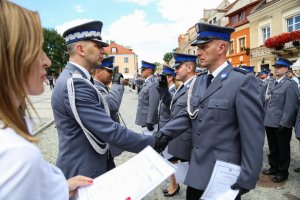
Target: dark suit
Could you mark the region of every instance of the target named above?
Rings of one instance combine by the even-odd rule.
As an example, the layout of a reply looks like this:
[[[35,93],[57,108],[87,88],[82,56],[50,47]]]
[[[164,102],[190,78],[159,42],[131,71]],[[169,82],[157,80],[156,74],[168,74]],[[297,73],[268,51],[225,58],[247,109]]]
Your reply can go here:
[[[110,111],[110,116],[114,122],[120,123],[120,121],[118,113],[121,103],[124,91],[124,86],[122,85],[116,84],[112,84],[111,90],[110,90],[102,83],[97,80],[94,80],[94,85],[103,96],[107,103]],[[119,156],[123,151],[123,150],[113,146],[110,146],[110,150],[113,158],[114,157]]]
[[[87,139],[81,128],[75,119],[70,107],[67,89],[67,80],[71,77],[73,73],[80,73],[85,80],[86,78],[85,74],[78,68],[72,64],[68,63],[63,71],[58,78],[53,92],[51,101],[54,114],[55,122],[57,128],[59,140],[59,151],[57,161],[57,165],[63,172],[67,179],[77,175],[82,175],[95,178],[106,172],[109,168],[110,157],[107,152],[104,154],[100,154],[96,152]],[[98,96],[96,89],[84,80],[80,79],[74,79],[74,87],[76,95],[75,98],[76,105],[79,116],[84,126],[99,140],[101,140],[125,150],[133,152],[139,152],[148,145],[154,146],[155,140],[151,136],[141,135],[133,132],[127,129],[115,122],[106,114],[102,104],[99,103]]]
[[[270,82],[268,91],[269,99],[265,103],[265,113],[264,124],[266,128],[267,137],[269,146],[270,153],[268,157],[270,166],[272,170],[276,171],[279,176],[287,177],[289,173],[288,172],[290,161],[290,144],[292,129],[295,123],[298,109],[298,102],[299,94],[298,90],[297,83],[293,81],[287,77],[284,77],[280,82],[276,84],[276,80],[273,80]]]
[[[211,175],[216,160],[222,160],[228,162],[237,164],[241,166],[241,172],[237,180],[239,186],[247,189],[251,189],[255,187],[262,166],[263,158],[264,130],[263,123],[263,110],[260,93],[258,89],[259,85],[257,80],[253,75],[237,69],[233,69],[231,65],[227,65],[214,79],[206,90],[206,73],[198,76],[193,87],[190,104],[193,111],[199,109],[198,114],[194,119],[190,119],[189,115],[186,109],[182,109],[161,131],[173,139],[191,126],[193,137],[193,148],[190,163],[185,182],[188,186],[200,190],[205,190]]]

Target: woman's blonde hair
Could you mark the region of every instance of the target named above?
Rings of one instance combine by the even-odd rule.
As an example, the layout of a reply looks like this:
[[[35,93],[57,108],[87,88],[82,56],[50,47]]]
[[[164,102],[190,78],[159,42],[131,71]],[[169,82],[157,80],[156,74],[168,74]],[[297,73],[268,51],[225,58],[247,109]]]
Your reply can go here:
[[[30,141],[35,141],[35,138],[30,135],[24,121],[25,112],[27,112],[26,101],[31,106],[32,106],[27,96],[26,89],[28,82],[30,70],[33,65],[37,60],[42,48],[43,42],[43,32],[38,13],[26,9],[6,0],[0,0],[0,25],[1,29],[0,34],[0,109],[0,120],[4,123],[4,127],[9,127],[15,130],[20,135]],[[16,103],[21,103],[19,107],[16,107]]]

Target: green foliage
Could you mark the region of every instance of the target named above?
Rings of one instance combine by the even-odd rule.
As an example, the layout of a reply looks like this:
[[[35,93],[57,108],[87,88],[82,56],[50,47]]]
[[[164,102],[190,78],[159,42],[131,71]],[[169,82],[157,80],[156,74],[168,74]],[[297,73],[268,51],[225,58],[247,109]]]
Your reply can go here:
[[[169,63],[170,61],[173,57],[171,52],[167,52],[169,53],[165,53],[163,59],[166,63]]]
[[[68,56],[66,44],[64,38],[57,33],[56,30],[52,29],[43,28],[44,34],[44,43],[43,48],[46,53],[51,61],[52,63],[51,67],[47,69],[48,76],[54,73],[57,76],[61,72],[63,68],[66,64],[68,60]]]

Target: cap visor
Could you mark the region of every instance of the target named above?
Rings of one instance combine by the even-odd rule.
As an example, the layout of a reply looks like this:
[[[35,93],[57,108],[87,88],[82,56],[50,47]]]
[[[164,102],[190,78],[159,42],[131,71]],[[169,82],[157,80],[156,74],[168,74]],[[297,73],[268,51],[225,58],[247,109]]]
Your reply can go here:
[[[174,69],[183,63],[177,63],[173,65],[172,68]]]
[[[103,67],[107,70],[113,71],[114,70],[114,66],[113,68],[105,67]]]
[[[101,40],[95,39],[93,39],[91,40],[101,44],[103,46],[101,47],[105,47],[109,46],[109,45]]]
[[[199,44],[203,44],[211,41],[212,40],[214,39],[210,39],[208,40],[196,40],[190,44],[192,45],[190,46],[197,46]]]

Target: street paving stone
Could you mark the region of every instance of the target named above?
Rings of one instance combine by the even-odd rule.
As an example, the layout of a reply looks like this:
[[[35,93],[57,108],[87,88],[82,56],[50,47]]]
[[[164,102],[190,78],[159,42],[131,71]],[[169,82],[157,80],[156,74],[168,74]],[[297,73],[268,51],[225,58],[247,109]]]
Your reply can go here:
[[[290,175],[285,184],[276,184],[272,187],[262,187],[258,186],[242,197],[243,200],[300,200],[300,173],[295,173],[293,169],[300,166],[300,154],[299,143],[293,135],[291,143],[291,156]],[[46,160],[55,165],[55,162],[58,151],[58,144],[57,133],[54,125],[52,125],[37,136],[41,139],[37,145],[40,149]],[[126,125],[126,127],[136,132],[141,133],[141,128],[135,125],[135,117],[137,105],[138,95],[130,90],[127,86],[126,88],[120,110],[121,115]],[[37,123],[35,128],[37,128],[50,120],[53,120],[53,116],[50,103],[50,99],[51,91],[46,87],[46,91],[43,95],[36,97],[31,97],[31,100],[37,111],[40,117],[40,121],[35,115],[34,119]],[[186,186],[182,184],[178,195],[171,197],[164,197],[161,190],[167,188],[168,180],[166,180],[158,187],[146,196],[143,200],[167,200],[165,199],[181,200],[185,199]],[[128,160],[136,154],[133,153],[125,152],[115,159],[115,161],[117,166]],[[264,168],[268,167],[267,160],[268,148],[267,143],[265,140],[264,153]]]

